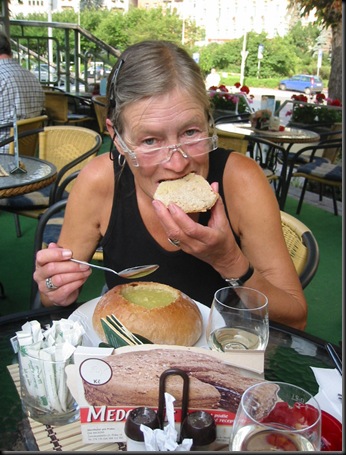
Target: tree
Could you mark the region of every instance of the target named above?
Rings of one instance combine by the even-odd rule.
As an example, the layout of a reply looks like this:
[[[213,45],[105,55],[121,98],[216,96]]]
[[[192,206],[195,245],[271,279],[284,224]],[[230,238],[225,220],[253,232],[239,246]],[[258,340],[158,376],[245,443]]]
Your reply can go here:
[[[103,0],[81,0],[80,3],[80,7],[81,11],[95,9],[102,8],[103,6]]]
[[[331,69],[328,86],[328,96],[334,99],[336,98],[340,100],[342,99],[342,4],[342,0],[290,0],[290,6],[295,6],[301,8],[301,16],[310,13],[314,8],[316,9],[315,13],[318,21],[324,28],[331,27],[332,33],[332,46]]]

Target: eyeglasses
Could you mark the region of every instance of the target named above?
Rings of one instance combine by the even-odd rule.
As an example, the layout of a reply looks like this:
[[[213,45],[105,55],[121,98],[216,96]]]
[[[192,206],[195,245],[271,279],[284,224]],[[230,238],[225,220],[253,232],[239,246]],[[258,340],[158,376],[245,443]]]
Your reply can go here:
[[[127,153],[133,162],[134,166],[139,167],[151,166],[165,163],[170,161],[173,153],[178,152],[185,158],[192,158],[210,153],[218,147],[218,138],[216,134],[214,134],[210,137],[204,137],[168,146],[157,148],[147,148],[144,150],[140,147],[136,147],[133,151],[127,146],[114,126],[112,126],[117,137],[118,141],[125,153]]]

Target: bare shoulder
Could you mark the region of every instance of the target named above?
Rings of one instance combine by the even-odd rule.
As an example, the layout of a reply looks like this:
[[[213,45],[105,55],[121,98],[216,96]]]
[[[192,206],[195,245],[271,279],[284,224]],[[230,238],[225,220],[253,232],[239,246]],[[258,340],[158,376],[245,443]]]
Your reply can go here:
[[[247,182],[251,183],[253,179],[264,182],[267,181],[261,168],[255,160],[238,152],[234,152],[230,154],[227,162],[224,173],[225,179],[226,184],[235,185],[243,184]]]
[[[78,189],[80,191],[82,187],[87,188],[95,194],[95,192],[98,193],[109,190],[111,184],[112,187],[114,181],[113,164],[109,157],[110,156],[106,153],[94,158],[83,167],[76,181],[75,185]]]
[[[251,220],[265,217],[269,218],[274,214],[278,212],[278,205],[275,194],[262,169],[256,161],[251,158],[239,153],[233,152],[230,156],[226,164],[223,179],[223,185],[225,197],[225,201],[234,227],[240,225],[237,223],[249,223]]]

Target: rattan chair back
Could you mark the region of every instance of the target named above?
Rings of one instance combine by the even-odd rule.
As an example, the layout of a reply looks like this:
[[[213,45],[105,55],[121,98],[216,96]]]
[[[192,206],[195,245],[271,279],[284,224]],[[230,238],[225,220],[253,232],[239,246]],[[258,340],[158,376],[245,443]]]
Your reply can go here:
[[[223,131],[216,127],[216,133],[218,137],[218,147],[230,150],[234,150],[240,153],[245,154],[247,153],[248,145],[248,141],[244,135]]]
[[[58,171],[69,163],[78,158],[88,151],[93,150],[93,153],[70,169],[65,173],[64,178],[73,173],[79,170],[97,154],[100,146],[100,135],[96,132],[90,129],[82,127],[65,125],[63,126],[46,126],[43,131],[39,133],[39,158],[50,162],[54,164]],[[73,180],[65,190],[70,191],[73,184]]]
[[[109,133],[106,127],[107,109],[107,97],[105,96],[100,95],[96,95],[92,97],[92,101],[94,106],[94,110],[96,115],[97,120],[100,134],[103,135],[109,135]]]
[[[300,280],[303,288],[305,288],[310,282],[317,271],[319,263],[319,249],[317,241],[310,229],[302,222],[288,213],[281,211],[281,220],[282,228],[286,244]]]
[[[28,156],[36,156],[37,151],[38,147],[38,133],[34,134],[28,134],[27,136],[23,136],[19,138],[18,143],[19,155]],[[48,118],[45,114],[41,116],[33,117],[32,118],[22,119],[17,121],[17,126],[18,136],[22,133],[31,131],[32,130],[36,130],[43,127],[48,120]],[[10,142],[9,147],[9,153],[14,155],[14,142]],[[14,136],[14,129],[15,128],[11,127],[10,132],[10,136]]]
[[[62,124],[64,125],[69,124],[73,124],[85,122],[89,121],[93,121],[94,119],[88,115],[83,114],[69,113],[69,96],[65,93],[58,91],[45,91],[45,109],[49,119],[50,125]]]
[[[46,160],[54,164],[58,171],[56,180],[50,186],[39,191],[33,192],[19,197],[18,202],[15,198],[11,198],[10,203],[2,207],[2,209],[14,213],[16,226],[17,237],[21,237],[21,230],[20,226],[19,215],[25,216],[38,219],[48,207],[58,200],[58,197],[66,197],[66,192],[70,191],[74,182],[71,176],[76,175],[83,166],[96,156],[102,144],[102,138],[96,131],[82,127],[63,125],[65,126],[48,126],[39,132],[39,158]],[[47,196],[47,189],[49,193]]]

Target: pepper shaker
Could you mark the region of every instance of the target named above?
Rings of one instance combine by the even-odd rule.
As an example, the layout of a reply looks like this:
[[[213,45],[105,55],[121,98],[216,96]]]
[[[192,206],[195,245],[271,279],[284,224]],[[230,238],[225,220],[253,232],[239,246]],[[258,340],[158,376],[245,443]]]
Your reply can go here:
[[[154,410],[148,407],[139,407],[132,410],[129,414],[126,420],[124,429],[127,439],[127,451],[138,451],[142,452],[146,450],[144,439],[144,434],[140,429],[140,425],[142,424],[154,430],[155,429],[160,428],[160,422],[158,416]]]
[[[193,440],[193,444],[190,451],[210,451],[210,444],[215,441],[216,437],[216,425],[215,421],[213,417],[210,413],[203,411],[195,411],[186,416],[182,424],[181,431],[181,439],[189,438]]]

